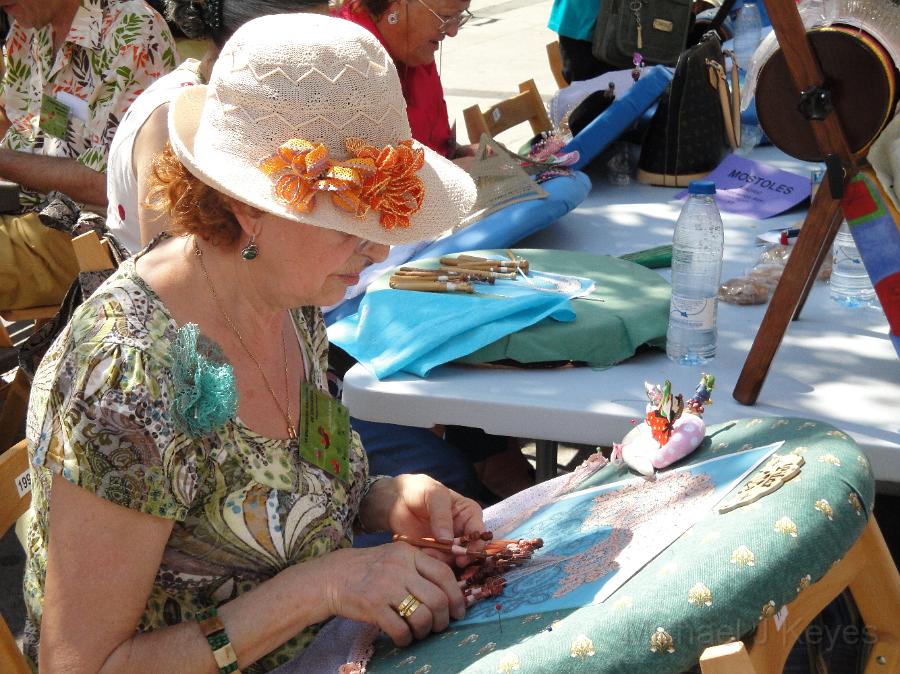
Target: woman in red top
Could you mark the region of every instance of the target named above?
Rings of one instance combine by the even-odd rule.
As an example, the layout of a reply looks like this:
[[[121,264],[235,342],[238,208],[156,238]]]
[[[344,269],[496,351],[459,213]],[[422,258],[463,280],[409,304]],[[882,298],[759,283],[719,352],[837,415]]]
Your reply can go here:
[[[469,0],[346,0],[337,11],[337,15],[361,25],[377,36],[396,63],[407,105],[407,114],[414,138],[423,144],[451,159],[473,155],[474,147],[457,145],[450,126],[440,78],[435,61],[435,55],[444,37],[454,37],[460,28],[472,15],[468,10]]]

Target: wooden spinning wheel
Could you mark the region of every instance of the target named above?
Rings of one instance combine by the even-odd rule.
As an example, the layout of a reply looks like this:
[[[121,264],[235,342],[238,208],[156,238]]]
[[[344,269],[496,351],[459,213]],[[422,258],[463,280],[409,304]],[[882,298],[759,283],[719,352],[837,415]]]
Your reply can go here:
[[[827,165],[826,184],[816,192],[799,236],[755,338],[733,392],[733,397],[739,402],[749,405],[755,404],[775,355],[791,320],[797,318],[823,260],[828,254],[842,220],[840,200],[849,181],[862,169],[864,148],[850,143],[842,119],[842,107],[834,104],[833,89],[844,84],[832,74],[831,79],[825,76],[814,46],[824,53],[824,45],[841,37],[821,34],[811,40],[793,0],[765,0],[765,4],[779,43],[782,54],[778,66],[785,69],[790,81],[784,83],[780,105],[790,107],[792,94],[797,105],[792,106],[793,124],[801,124],[805,135],[810,141],[800,147],[780,147],[789,154],[823,159]]]

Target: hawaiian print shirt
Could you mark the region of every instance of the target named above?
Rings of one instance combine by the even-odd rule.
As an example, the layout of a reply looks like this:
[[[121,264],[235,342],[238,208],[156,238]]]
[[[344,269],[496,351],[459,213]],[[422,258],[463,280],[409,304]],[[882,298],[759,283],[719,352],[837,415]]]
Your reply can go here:
[[[105,171],[108,149],[120,120],[136,97],[157,78],[175,68],[177,56],[174,40],[163,18],[141,0],[82,0],[61,49],[54,54],[52,27],[27,29],[13,22],[6,43],[6,71],[2,84],[5,111],[11,125],[0,146],[29,153],[71,158],[99,172]],[[42,104],[45,118],[49,115],[48,100],[60,102],[69,109],[63,132],[55,136],[41,128]],[[22,199],[25,206],[37,200],[33,194]]]
[[[352,525],[368,484],[368,464],[357,434],[352,434],[346,479],[337,478],[301,457],[296,441],[262,438],[234,417],[198,439],[173,420],[173,402],[180,391],[173,376],[174,352],[171,347],[180,330],[157,295],[136,273],[134,259],[127,260],[78,310],[44,357],[34,379],[28,419],[28,436],[33,490],[28,534],[25,591],[28,616],[25,631],[25,651],[36,663],[46,572],[50,484],[53,472],[121,506],[175,521],[138,630],[148,631],[194,618],[198,609],[227,601],[293,565],[352,544]],[[306,366],[307,382],[327,393],[327,338],[320,310],[308,307],[291,311]],[[243,672],[266,672],[289,660],[313,639],[319,626],[311,626]],[[201,336],[209,353],[216,353],[211,341]]]

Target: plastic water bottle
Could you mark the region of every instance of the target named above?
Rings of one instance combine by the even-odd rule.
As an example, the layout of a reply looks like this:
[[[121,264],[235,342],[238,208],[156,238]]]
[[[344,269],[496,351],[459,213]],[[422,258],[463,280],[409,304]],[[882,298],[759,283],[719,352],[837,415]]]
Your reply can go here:
[[[870,306],[875,302],[875,292],[846,221],[840,227],[833,246],[833,263],[830,281],[830,295],[831,299],[843,306],[852,308]]]
[[[734,50],[740,69],[746,73],[752,57],[761,40],[762,27],[761,18],[758,6],[751,0],[746,0],[738,13],[734,28],[734,35],[733,42]]]
[[[700,365],[715,356],[717,333],[716,325],[718,288],[720,281],[724,244],[723,224],[714,197],[716,191],[715,182],[703,180],[690,182],[688,199],[684,205],[675,226],[673,241],[672,268],[672,294],[667,335],[667,355],[675,362],[685,365]]]

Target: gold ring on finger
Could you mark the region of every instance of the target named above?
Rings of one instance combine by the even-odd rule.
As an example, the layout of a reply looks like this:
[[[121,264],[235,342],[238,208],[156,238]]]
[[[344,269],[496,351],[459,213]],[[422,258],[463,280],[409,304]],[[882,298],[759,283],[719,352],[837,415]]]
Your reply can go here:
[[[408,593],[401,603],[397,606],[396,610],[400,617],[405,619],[418,609],[421,604],[420,600],[411,593]]]

